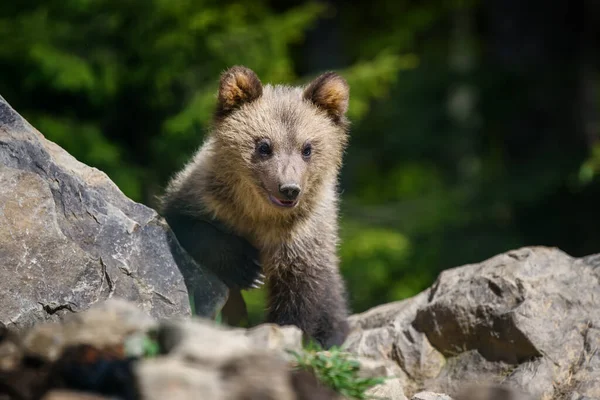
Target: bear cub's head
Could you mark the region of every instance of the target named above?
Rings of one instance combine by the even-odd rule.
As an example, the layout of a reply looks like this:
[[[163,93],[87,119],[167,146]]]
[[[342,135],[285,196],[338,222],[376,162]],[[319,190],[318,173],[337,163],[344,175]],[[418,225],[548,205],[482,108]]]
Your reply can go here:
[[[251,196],[256,207],[270,213],[276,212],[287,213],[306,208],[320,197],[325,188],[335,185],[347,140],[348,122],[346,115],[349,98],[349,86],[343,78],[332,72],[322,74],[304,87],[294,87],[282,85],[263,85],[255,73],[244,66],[234,66],[221,75],[213,135],[220,173],[230,181],[236,182],[243,191],[236,196]]]

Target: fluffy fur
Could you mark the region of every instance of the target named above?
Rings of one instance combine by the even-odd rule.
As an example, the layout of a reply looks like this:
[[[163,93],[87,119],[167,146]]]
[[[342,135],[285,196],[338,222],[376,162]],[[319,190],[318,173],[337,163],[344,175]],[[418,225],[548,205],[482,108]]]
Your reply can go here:
[[[283,325],[294,324],[326,347],[342,344],[347,334],[347,308],[344,285],[338,269],[338,204],[337,181],[347,140],[348,122],[345,116],[348,107],[349,89],[344,79],[332,72],[321,75],[305,87],[263,85],[252,70],[237,66],[226,71],[221,78],[213,129],[193,159],[169,184],[163,199],[163,213],[183,246],[200,262],[210,268],[232,288],[246,289],[260,283],[261,265],[269,291],[267,321]],[[298,197],[291,200],[282,189],[290,185],[299,191]]]

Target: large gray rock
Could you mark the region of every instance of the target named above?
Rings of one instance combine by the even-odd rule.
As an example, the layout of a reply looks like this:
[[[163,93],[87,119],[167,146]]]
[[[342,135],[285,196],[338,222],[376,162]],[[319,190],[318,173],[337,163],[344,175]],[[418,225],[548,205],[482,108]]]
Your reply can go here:
[[[199,267],[181,248],[169,228],[154,210],[129,200],[105,174],[78,161],[31,126],[0,97],[0,301],[0,322],[15,328],[26,328],[39,321],[56,319],[61,315],[86,309],[98,301],[117,296],[133,301],[142,309],[154,317],[190,315],[188,288],[195,287],[197,314],[209,316],[222,306],[227,293],[226,288],[215,276]]]
[[[600,398],[600,256],[574,258],[557,249],[541,247],[521,248],[496,256],[481,263],[454,268],[442,272],[432,287],[410,299],[381,306],[351,317],[351,324],[354,329],[347,342],[348,349],[361,356],[394,362],[403,372],[399,377],[409,398],[422,389],[457,397],[465,386],[478,383],[500,384],[517,389],[535,399]],[[492,395],[471,398],[520,398],[517,391],[504,395],[497,391]]]

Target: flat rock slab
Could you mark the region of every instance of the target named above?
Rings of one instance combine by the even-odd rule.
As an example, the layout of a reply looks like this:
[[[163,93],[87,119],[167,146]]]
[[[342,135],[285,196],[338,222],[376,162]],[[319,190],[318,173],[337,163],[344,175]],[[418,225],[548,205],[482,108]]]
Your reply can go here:
[[[59,146],[49,141],[26,121],[0,96],[0,305],[0,322],[17,329],[29,327],[37,322],[58,319],[61,315],[86,309],[99,301],[115,296],[134,302],[151,316],[159,318],[191,314],[188,296],[188,289],[194,286],[199,315],[210,316],[222,305],[228,290],[214,275],[198,266],[179,245],[169,227],[154,210],[128,199],[104,173],[78,161]]]

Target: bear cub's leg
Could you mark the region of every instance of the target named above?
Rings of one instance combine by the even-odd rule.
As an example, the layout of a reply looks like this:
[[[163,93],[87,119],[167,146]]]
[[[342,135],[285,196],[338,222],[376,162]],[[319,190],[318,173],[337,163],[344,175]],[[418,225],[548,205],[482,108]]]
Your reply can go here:
[[[314,339],[325,349],[343,345],[349,331],[349,326],[347,322],[348,309],[340,275],[335,270],[321,270],[317,282],[316,277],[306,274],[302,274],[291,272],[286,272],[269,277],[269,298],[267,322],[283,325],[296,325],[307,335]]]

